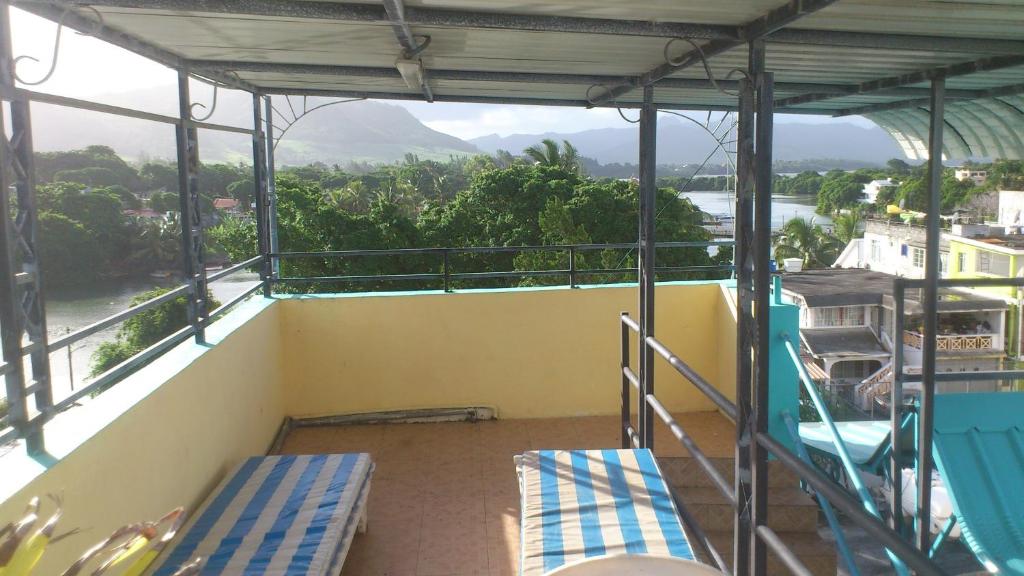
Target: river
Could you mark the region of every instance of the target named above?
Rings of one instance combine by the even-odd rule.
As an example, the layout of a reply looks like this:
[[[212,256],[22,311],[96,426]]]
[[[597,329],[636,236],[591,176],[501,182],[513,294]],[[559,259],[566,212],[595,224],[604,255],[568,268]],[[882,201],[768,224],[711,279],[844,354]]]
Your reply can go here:
[[[48,294],[46,302],[48,337],[53,340],[128,308],[133,297],[141,293],[160,286],[169,287],[174,283],[153,279],[122,279],[116,282],[99,283],[76,289],[65,289]],[[88,381],[92,355],[102,342],[113,340],[119,325],[90,336],[72,345],[70,364],[68,360],[68,348],[63,348],[52,353],[50,358],[51,376],[54,386],[54,397],[57,401],[69,395],[71,390],[79,388]],[[252,287],[259,278],[258,274],[242,271],[212,283],[208,286],[214,298],[223,303]]]
[[[778,229],[787,221],[796,217],[801,217],[827,228],[831,227],[831,218],[815,214],[816,196],[784,196],[778,195],[772,197],[772,229]],[[689,199],[703,211],[714,216],[734,216],[735,208],[735,197],[731,191],[695,191],[682,193],[681,196]]]
[[[52,340],[128,308],[134,296],[158,286],[169,286],[169,283],[148,279],[133,279],[93,285],[79,289],[65,290],[48,295],[46,304],[48,331]],[[113,339],[118,327],[116,326],[73,344],[69,363],[67,347],[51,354],[51,375],[54,385],[54,395],[57,400],[66,397],[73,388],[78,388],[87,382],[92,355],[101,343]],[[798,197],[778,196],[773,199],[772,228],[777,228],[792,217],[803,217],[826,226],[831,224],[830,219],[814,214],[815,197]],[[734,199],[732,192],[714,191],[697,191],[681,194],[693,201],[704,212],[718,216],[732,216],[734,211]],[[214,298],[224,303],[252,286],[259,276],[252,273],[238,273],[211,284],[210,288]]]

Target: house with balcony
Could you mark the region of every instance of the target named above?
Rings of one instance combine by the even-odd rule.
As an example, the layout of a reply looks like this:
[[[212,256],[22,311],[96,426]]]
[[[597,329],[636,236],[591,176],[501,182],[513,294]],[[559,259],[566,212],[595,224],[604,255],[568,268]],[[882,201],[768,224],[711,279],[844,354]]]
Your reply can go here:
[[[922,362],[921,296],[915,291],[905,292],[903,331],[897,335],[893,286],[894,276],[870,269],[823,269],[783,275],[783,299],[800,307],[800,337],[805,351],[828,376],[824,384],[864,407],[866,390],[856,390],[862,383],[891,381],[893,356],[896,345],[902,347],[905,372],[920,373]],[[937,371],[957,373],[997,370],[1002,367],[1005,354],[1008,305],[1001,299],[953,289],[941,289],[938,305]],[[939,383],[937,391],[942,393],[995,390],[997,385],[973,383],[966,379]]]
[[[897,220],[879,219],[867,219],[865,223],[863,237],[851,240],[832,266],[839,268],[858,268],[877,271],[887,274],[911,278],[923,278],[926,249],[925,226]],[[949,252],[949,237],[943,236],[940,240],[940,271],[946,272]]]
[[[979,170],[964,166],[956,168],[953,176],[960,182],[971,180],[976,186],[983,184],[987,181],[988,173],[986,170]]]

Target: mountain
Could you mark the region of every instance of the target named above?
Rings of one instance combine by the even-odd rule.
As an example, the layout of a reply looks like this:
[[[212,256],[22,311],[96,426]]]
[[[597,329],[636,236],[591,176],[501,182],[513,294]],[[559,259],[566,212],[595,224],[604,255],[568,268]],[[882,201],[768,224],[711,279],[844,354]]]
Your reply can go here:
[[[857,161],[874,164],[884,164],[888,159],[904,157],[902,151],[888,133],[877,127],[866,128],[852,123],[832,122],[819,124],[799,123],[775,123],[773,154],[775,161],[784,161],[829,158]],[[502,137],[494,134],[469,140],[484,152],[493,153],[500,149],[516,153],[547,138],[557,141],[568,140],[577,148],[582,156],[594,159],[603,164],[616,163],[637,163],[638,157],[637,129],[633,128],[605,128],[572,133],[516,134]],[[694,164],[702,162],[715,147],[714,141],[702,128],[679,119],[663,117],[659,119],[657,160],[658,164]],[[724,164],[724,155],[719,152],[711,156],[710,163]]]
[[[287,165],[302,165],[314,162],[344,165],[350,162],[392,162],[402,159],[406,153],[413,153],[424,159],[443,159],[480,153],[475,146],[457,138],[428,128],[403,107],[376,101],[353,101],[324,107],[301,119],[290,128],[275,152],[277,163]],[[110,146],[123,156],[135,159],[150,157],[170,159],[175,158],[175,141],[173,128],[166,124],[47,105],[35,105],[33,112],[34,147],[40,151],[67,150],[98,144]],[[200,157],[204,162],[251,162],[251,139],[243,134],[203,130],[199,134]],[[97,97],[95,101],[168,115],[178,115],[173,88],[163,87]],[[240,93],[220,92],[212,122],[247,127],[252,125],[251,97]],[[275,125],[284,130],[293,110],[302,113],[302,98],[292,98],[291,108],[283,97],[274,97],[277,114]],[[211,104],[211,93],[192,94],[195,101]],[[310,98],[308,103],[309,109],[330,100]],[[200,116],[206,111],[197,107],[195,113]]]

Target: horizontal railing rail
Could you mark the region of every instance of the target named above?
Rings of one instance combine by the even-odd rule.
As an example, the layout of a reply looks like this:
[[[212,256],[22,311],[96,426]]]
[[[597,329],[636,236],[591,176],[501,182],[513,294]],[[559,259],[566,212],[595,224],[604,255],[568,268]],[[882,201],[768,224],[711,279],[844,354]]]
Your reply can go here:
[[[269,257],[277,261],[319,259],[327,261],[381,257],[401,257],[424,256],[439,258],[435,271],[419,271],[388,274],[336,274],[317,276],[278,276],[270,279],[271,284],[294,285],[321,283],[420,282],[437,282],[446,291],[451,291],[451,282],[496,279],[566,277],[570,287],[578,287],[580,278],[608,275],[637,274],[637,267],[577,268],[577,253],[607,250],[634,250],[637,243],[608,243],[604,244],[566,244],[548,245],[449,247],[319,251],[299,251],[270,253]],[[568,267],[549,269],[468,271],[456,272],[451,258],[459,256],[491,254],[516,254],[520,253],[560,253],[566,255]],[[655,272],[662,274],[708,274],[733,271],[733,264],[715,265],[669,266],[656,267]],[[727,248],[735,243],[731,240],[660,242],[656,247],[660,249]]]
[[[858,574],[844,536],[832,510],[833,506],[848,516],[869,535],[891,552],[897,566],[905,573],[907,566],[923,576],[939,576],[944,573],[929,559],[928,554],[914,547],[882,521],[871,503],[856,499],[812,464],[806,454],[798,455],[767,433],[754,430],[751,435],[755,442],[814,490],[837,537],[837,543],[845,560],[851,567],[850,574]],[[640,325],[625,312],[620,315],[621,337],[621,357],[620,370],[622,377],[621,402],[622,448],[642,447],[643,430],[638,432],[633,426],[630,396],[633,389],[637,390],[639,415],[649,406],[669,428],[678,442],[686,449],[718,490],[723,493],[734,510],[741,512],[737,494],[706,455],[653,393],[644,394],[640,379],[630,366],[630,333],[641,334]],[[666,346],[653,337],[647,337],[640,350],[651,350],[666,360],[681,375],[735,422],[738,414],[738,407]],[[768,525],[757,525],[753,533],[794,575],[811,575],[810,571],[789,546]],[[730,572],[715,547],[708,541],[680,498],[676,503],[685,524],[697,537],[701,545],[715,564],[726,573]],[[799,436],[792,418],[788,413],[783,415],[791,435]],[[804,368],[800,377],[813,385]],[[788,339],[786,345],[792,357],[795,350]],[[794,359],[800,369],[798,353]],[[834,436],[839,437],[832,424]],[[831,422],[826,411],[824,418]]]
[[[0,418],[0,431],[11,428],[0,434],[0,445],[20,436],[23,430],[41,426],[55,414],[78,404],[80,400],[103,391],[173,347],[195,334],[195,328],[189,325],[171,334],[108,370],[96,376],[85,387],[73,388],[70,394],[54,404],[48,412],[37,414],[24,422],[13,422],[9,415]],[[89,337],[123,323],[139,315],[179,298],[192,296],[192,287],[188,283],[174,287],[167,292],[111,315],[47,343],[46,352],[50,354],[76,344]],[[202,322],[205,327],[262,288],[263,281],[254,281],[254,285],[212,311]],[[208,282],[221,280],[247,269],[260,266],[264,259],[261,255],[233,265],[207,277]],[[21,358],[34,352],[38,346],[30,344],[21,348]],[[28,396],[38,391],[39,383],[34,383],[24,389],[23,395]],[[0,368],[0,376],[6,375],[13,367],[9,364],[2,364]]]

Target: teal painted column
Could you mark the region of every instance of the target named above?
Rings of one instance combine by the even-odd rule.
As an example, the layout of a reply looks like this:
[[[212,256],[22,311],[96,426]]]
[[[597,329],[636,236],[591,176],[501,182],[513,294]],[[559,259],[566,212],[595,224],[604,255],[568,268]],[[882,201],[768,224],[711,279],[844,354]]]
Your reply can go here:
[[[790,450],[794,449],[793,442],[781,415],[783,411],[788,411],[795,421],[799,422],[799,374],[784,344],[787,338],[799,349],[799,310],[798,306],[781,302],[781,277],[776,275],[773,279],[773,296],[770,307],[769,335],[770,341],[769,368],[769,403],[768,426],[770,435],[778,441],[786,445]]]

